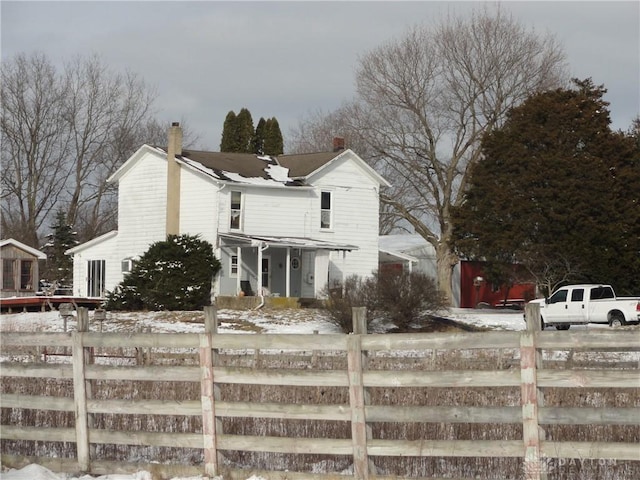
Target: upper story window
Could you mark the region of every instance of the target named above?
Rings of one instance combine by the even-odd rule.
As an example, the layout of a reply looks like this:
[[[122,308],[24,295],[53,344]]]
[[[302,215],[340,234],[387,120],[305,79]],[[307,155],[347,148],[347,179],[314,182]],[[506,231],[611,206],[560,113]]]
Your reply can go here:
[[[242,193],[238,191],[231,191],[231,199],[230,222],[230,229],[241,230],[242,197]]]
[[[323,191],[321,193],[321,229],[332,229],[332,196],[331,192]]]

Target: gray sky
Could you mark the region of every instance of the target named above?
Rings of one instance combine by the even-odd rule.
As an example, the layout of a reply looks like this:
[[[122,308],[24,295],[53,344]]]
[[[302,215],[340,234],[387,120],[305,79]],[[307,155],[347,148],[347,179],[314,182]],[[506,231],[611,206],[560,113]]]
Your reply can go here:
[[[107,65],[117,71],[131,70],[158,90],[158,117],[163,121],[185,121],[190,129],[200,136],[200,147],[218,151],[224,117],[231,110],[249,109],[256,125],[260,117],[277,117],[284,136],[311,112],[332,110],[354,96],[354,74],[358,58],[389,40],[401,36],[411,25],[437,23],[447,12],[466,13],[480,2],[306,2],[256,2],[176,1],[42,2],[1,0],[1,60],[19,53],[43,52],[58,66],[76,55],[99,54]],[[582,78],[592,77],[595,84],[605,84],[614,129],[627,129],[640,110],[640,1],[507,2],[501,5],[525,25],[539,32],[554,34],[565,48],[572,76]]]

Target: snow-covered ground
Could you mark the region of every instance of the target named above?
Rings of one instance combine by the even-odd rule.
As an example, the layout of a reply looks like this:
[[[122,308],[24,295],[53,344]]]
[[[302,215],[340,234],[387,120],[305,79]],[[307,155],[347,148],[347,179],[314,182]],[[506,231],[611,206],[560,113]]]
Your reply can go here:
[[[327,319],[326,313],[320,310],[302,309],[298,310],[257,310],[243,311],[219,310],[218,315],[220,333],[249,333],[253,332],[272,333],[339,333],[339,329]],[[163,312],[135,313],[109,313],[102,327],[103,331],[129,331],[149,328],[151,332],[203,332],[202,312],[182,312],[178,314]],[[495,310],[452,309],[446,312],[442,312],[441,316],[464,324],[496,330],[523,330],[525,326],[522,311]],[[132,475],[112,474],[96,477],[86,475],[79,477],[55,473],[39,465],[29,465],[21,469],[0,472],[0,479],[6,480],[152,480],[151,473],[142,471]],[[58,312],[47,312],[6,314],[0,315],[0,332],[13,331],[63,331],[63,321]],[[572,330],[596,329],[609,328],[605,325],[589,325],[585,326],[571,326]],[[173,480],[195,480],[203,477],[177,477]],[[75,329],[75,321],[71,320],[68,326],[70,330]],[[262,478],[253,476],[247,480],[263,480]],[[91,330],[97,330],[100,326],[93,324]]]

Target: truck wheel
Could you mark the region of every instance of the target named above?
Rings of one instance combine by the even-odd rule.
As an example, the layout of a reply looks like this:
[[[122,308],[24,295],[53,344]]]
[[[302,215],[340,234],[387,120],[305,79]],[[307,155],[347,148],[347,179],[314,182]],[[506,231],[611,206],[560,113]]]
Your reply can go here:
[[[626,323],[623,315],[619,312],[615,312],[611,314],[609,323],[611,327],[620,327],[626,325]]]
[[[559,330],[569,330],[570,326],[571,325],[556,325],[556,329]]]
[[[541,330],[545,330],[545,323],[543,318],[541,316],[541,320],[540,324],[541,322],[540,328],[541,326]]]

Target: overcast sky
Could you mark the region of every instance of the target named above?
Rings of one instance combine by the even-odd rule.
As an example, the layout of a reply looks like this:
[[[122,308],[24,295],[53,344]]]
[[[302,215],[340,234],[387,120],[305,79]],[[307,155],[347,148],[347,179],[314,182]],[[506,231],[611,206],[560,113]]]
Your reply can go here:
[[[393,38],[401,36],[407,28],[418,23],[437,23],[448,11],[463,14],[478,6],[480,2],[317,2],[171,1],[105,2],[11,1],[1,0],[1,52],[3,61],[19,53],[44,52],[57,66],[77,55],[99,54],[105,63],[116,71],[132,70],[158,90],[158,118],[165,122],[184,121],[200,138],[199,147],[218,151],[224,117],[231,110],[249,109],[256,125],[260,117],[277,117],[286,142],[287,133],[312,112],[333,110],[354,95],[354,73],[359,57]],[[580,78],[592,77],[595,84],[605,84],[614,128],[627,129],[640,110],[640,1],[523,2],[509,1],[501,5],[525,25],[541,33],[553,33],[565,48],[572,76]]]

